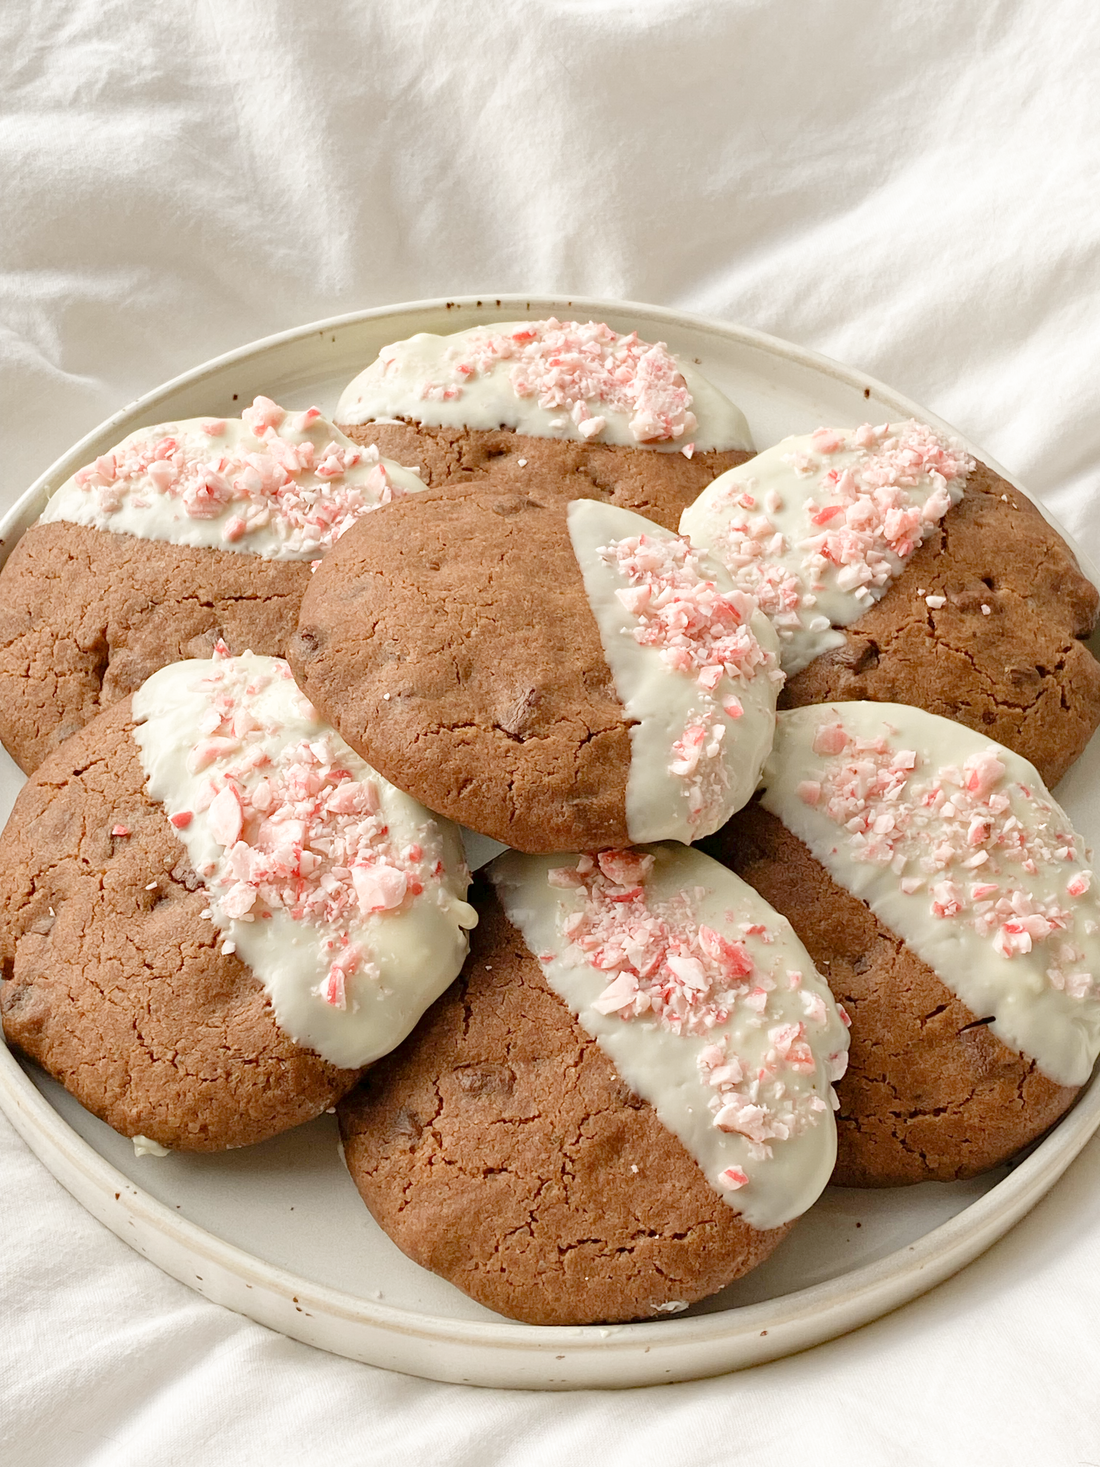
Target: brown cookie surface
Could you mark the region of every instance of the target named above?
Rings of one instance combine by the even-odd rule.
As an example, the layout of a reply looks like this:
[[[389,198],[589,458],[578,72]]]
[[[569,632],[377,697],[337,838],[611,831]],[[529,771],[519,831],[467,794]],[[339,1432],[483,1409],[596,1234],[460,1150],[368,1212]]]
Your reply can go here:
[[[219,637],[231,651],[284,656],[310,574],[309,563],[268,560],[255,555],[173,545],[55,521],[28,529],[14,549],[0,577],[0,740],[27,773],[104,707],[132,692],[156,669],[180,659],[209,656]]]
[[[455,491],[435,490],[384,506],[352,527],[321,564],[304,597],[299,625],[288,655],[296,679],[323,716],[382,774],[433,810],[524,851],[547,851],[627,844],[625,796],[630,760],[630,738],[569,537],[563,500],[531,488],[526,494],[479,485]]]
[[[1100,594],[1081,572],[1071,552],[1034,505],[986,466],[978,463],[961,500],[929,534],[878,604],[844,630],[847,645],[825,653],[789,680],[779,699],[780,708],[840,701],[870,700],[908,703],[959,721],[1031,760],[1048,786],[1055,784],[1075,761],[1100,723],[1100,664],[1082,641],[1095,627]],[[925,596],[945,597],[943,606],[929,607]]]
[[[883,926],[861,900],[837,885],[804,844],[775,817],[754,801],[701,845],[739,875],[788,918],[851,1019],[849,1069],[838,1085],[838,1159],[833,1181],[845,1186],[880,1186],[969,1178],[1006,1160],[1053,1124],[1071,1104],[1077,1091],[1047,1079],[1032,1060],[1008,1048],[987,1026],[987,1016],[973,1014],[895,934]]]
[[[712,1189],[696,1164],[647,1104],[628,1089],[609,1060],[545,983],[538,965],[490,892],[481,889],[478,903],[481,916],[464,972],[400,1048],[377,1064],[338,1110],[348,1168],[375,1219],[404,1252],[493,1310],[530,1323],[569,1324],[642,1318],[660,1313],[662,1305],[704,1298],[763,1261],[790,1228],[754,1231]]]
[[[162,806],[148,798],[127,698],[100,716],[50,757],[21,791],[0,845],[0,1015],[7,1040],[42,1065],[85,1106],[125,1136],[143,1135],[173,1149],[209,1152],[256,1142],[311,1118],[334,1104],[356,1081],[359,1071],[338,1069],[293,1043],[277,1026],[263,988],[243,961],[222,951],[214,924],[202,917],[208,899]]]
[[[682,513],[714,478],[752,457],[748,452],[737,450],[700,452],[689,458],[680,453],[592,442],[561,441],[517,433],[506,428],[488,430],[433,427],[412,423],[372,423],[361,426],[341,426],[340,431],[359,444],[377,444],[381,454],[404,464],[419,465],[422,477],[430,488],[457,486],[475,479],[487,479],[492,487],[523,492],[535,481],[540,493],[562,495],[566,500],[583,497],[599,499],[636,512],[669,529],[676,530]]]

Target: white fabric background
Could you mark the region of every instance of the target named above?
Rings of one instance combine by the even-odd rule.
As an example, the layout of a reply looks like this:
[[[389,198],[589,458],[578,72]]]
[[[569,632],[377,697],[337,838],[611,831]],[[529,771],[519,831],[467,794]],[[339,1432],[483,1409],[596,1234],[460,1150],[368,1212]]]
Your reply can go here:
[[[870,371],[957,425],[1033,488],[1100,560],[1100,417],[1094,406],[1100,324],[1100,105],[1096,102],[1100,19],[1090,0],[895,4],[855,0],[265,0],[5,0],[0,12],[0,468],[5,507],[73,440],[135,395],[221,351],[288,326],[359,307],[440,295],[517,290],[619,296],[701,311],[788,337]],[[1100,1464],[1100,1139],[1029,1219],[966,1273],[891,1317],[805,1355],[711,1382],[624,1393],[518,1394],[433,1385],[327,1357],[223,1312],[161,1275],[82,1213],[0,1119],[0,1460],[15,1467],[181,1463],[688,1464],[739,1462]]]

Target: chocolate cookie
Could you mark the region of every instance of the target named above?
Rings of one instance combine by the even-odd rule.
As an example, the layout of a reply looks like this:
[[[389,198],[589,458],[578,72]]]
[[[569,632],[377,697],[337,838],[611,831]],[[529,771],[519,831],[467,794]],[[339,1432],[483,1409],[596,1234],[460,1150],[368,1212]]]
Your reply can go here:
[[[285,662],[252,655],[170,665],[51,756],[20,795],[7,831],[0,881],[7,892],[1,952],[7,966],[0,1001],[8,1036],[49,1069],[85,1104],[121,1131],[182,1149],[217,1150],[270,1136],[332,1104],[365,1065],[397,1044],[460,969],[474,913],[462,899],[468,879],[457,833],[379,778],[317,716],[295,687]]]
[[[951,439],[913,422],[874,429],[828,430],[785,440],[711,486],[681,520],[681,531],[722,559],[741,588],[757,594],[780,634],[782,663],[789,676],[780,707],[860,700],[906,702],[957,720],[1023,755],[1054,785],[1080,754],[1100,721],[1100,666],[1083,641],[1095,627],[1100,594],[1082,573],[1066,544],[1025,497]]]
[[[263,987],[204,915],[209,899],[161,805],[148,796],[128,700],[121,700],[51,755],[20,793],[1,844],[0,1011],[6,1040],[42,1065],[86,1107],[125,1136],[141,1136],[174,1150],[211,1151],[257,1142],[331,1108],[354,1083],[361,1071],[333,1066],[295,1043],[278,1027]]]
[[[752,458],[750,449],[714,450],[694,453],[692,457],[597,442],[576,442],[542,438],[505,428],[484,429],[431,426],[416,422],[341,424],[341,431],[355,443],[374,446],[385,456],[417,467],[427,486],[434,488],[485,480],[494,488],[523,494],[535,483],[541,493],[558,493],[567,500],[579,497],[596,498],[641,514],[658,525],[675,530],[684,511],[715,477]]]
[[[675,359],[661,343],[651,345],[597,323],[537,321],[476,328],[449,336],[422,334],[390,346],[343,393],[335,416],[348,437],[419,468],[430,488],[487,478],[493,487],[523,494],[534,479],[542,493],[599,498],[639,513],[672,530],[681,513],[714,477],[752,454],[748,427],[739,411],[690,366]]]
[[[1006,1160],[1063,1115],[1088,1075],[1100,1044],[1100,915],[1081,843],[1026,761],[956,725],[900,705],[846,704],[779,714],[776,751],[766,771],[764,794],[706,843],[706,849],[744,877],[792,923],[852,1020],[850,1063],[839,1089],[837,1182],[867,1187],[968,1177]]]
[[[355,1183],[381,1226],[408,1255],[498,1312],[532,1323],[571,1324],[673,1314],[761,1263],[825,1182],[834,1152],[823,1047],[842,1048],[847,1038],[822,984],[784,922],[712,862],[686,848],[670,846],[577,859],[504,857],[490,869],[500,895],[480,891],[480,920],[464,973],[399,1050],[375,1067],[338,1109],[346,1158]],[[615,965],[592,957],[589,937],[609,924],[641,935]],[[727,909],[732,896],[751,934],[747,937]],[[647,993],[644,1009],[618,992]],[[806,989],[788,986],[792,961]],[[752,1077],[740,1072],[752,1054]]]
[[[584,498],[568,504],[534,486],[523,495],[482,486],[432,491],[384,507],[347,533],[311,580],[289,656],[296,678],[319,709],[375,767],[430,808],[517,849],[532,851],[620,845],[632,839],[688,839],[716,826],[750,794],[771,739],[776,679],[774,634],[751,600],[732,589],[720,568],[695,555],[683,540],[622,509]]]
[[[0,738],[17,763],[28,773],[100,711],[135,690],[157,668],[181,659],[208,656],[219,641],[234,652],[284,653],[295,626],[301,598],[309,582],[309,563],[286,562],[142,540],[60,521],[31,527],[16,545],[0,577]]]
[[[314,562],[349,524],[376,504],[424,487],[413,474],[347,442],[315,410],[291,414],[260,397],[240,420],[199,419],[161,425],[135,433],[57,489],[38,523],[23,535],[0,574],[0,739],[27,773],[103,707],[133,691],[157,668],[184,658],[208,656],[219,641],[233,651],[284,654]]]

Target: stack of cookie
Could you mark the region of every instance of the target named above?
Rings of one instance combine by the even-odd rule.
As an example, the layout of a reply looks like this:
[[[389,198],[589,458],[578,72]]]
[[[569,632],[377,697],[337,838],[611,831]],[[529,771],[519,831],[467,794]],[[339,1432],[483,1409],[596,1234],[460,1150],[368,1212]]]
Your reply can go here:
[[[501,1313],[540,1324],[622,1320],[678,1312],[765,1259],[830,1179],[863,1186],[965,1176],[1007,1158],[1066,1110],[1100,1050],[1100,912],[1082,844],[1041,782],[1061,777],[1100,722],[1100,668],[1084,646],[1099,600],[1065,545],[1025,499],[945,437],[920,423],[823,429],[755,456],[741,413],[668,349],[599,326],[546,320],[395,343],[346,388],[332,423],[258,399],[239,421],[200,419],[139,432],[65,484],[8,560],[0,625],[0,736],[29,774],[0,853],[3,1030],[95,1112],[144,1146],[210,1150],[253,1142],[337,1104],[348,1167],[373,1215],[407,1253]],[[472,831],[502,851],[472,884],[460,841]]]

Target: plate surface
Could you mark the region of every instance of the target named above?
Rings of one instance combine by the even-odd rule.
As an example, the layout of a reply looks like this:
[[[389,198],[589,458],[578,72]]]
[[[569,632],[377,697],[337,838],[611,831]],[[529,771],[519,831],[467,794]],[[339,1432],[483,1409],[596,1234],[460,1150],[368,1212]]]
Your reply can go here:
[[[444,1381],[531,1388],[632,1386],[712,1375],[806,1348],[882,1315],[949,1276],[1000,1237],[1050,1188],[1100,1123],[1100,1085],[1095,1077],[1072,1112],[1020,1161],[971,1182],[872,1193],[831,1188],[762,1268],[681,1316],[631,1325],[541,1328],[504,1321],[406,1260],[372,1222],[340,1161],[334,1117],[328,1116],[257,1147],[213,1157],[134,1157],[132,1145],[91,1116],[40,1071],[22,1066],[0,1044],[0,1106],[45,1165],[90,1212],[162,1269],[211,1299],[299,1340],[362,1361]],[[819,425],[914,416],[948,426],[883,385],[815,354],[751,331],[651,307],[613,301],[511,297],[419,303],[363,312],[269,338],[203,365],[130,405],[76,445],[23,496],[0,526],[0,562],[64,478],[139,426],[197,415],[236,415],[260,392],[293,409],[316,404],[330,415],[342,388],[387,343],[419,331],[449,331],[527,317],[593,317],[668,345],[698,364],[745,412],[758,448]],[[1100,845],[1100,735],[1057,791],[1089,845]],[[0,751],[0,815],[6,816],[23,777]]]

